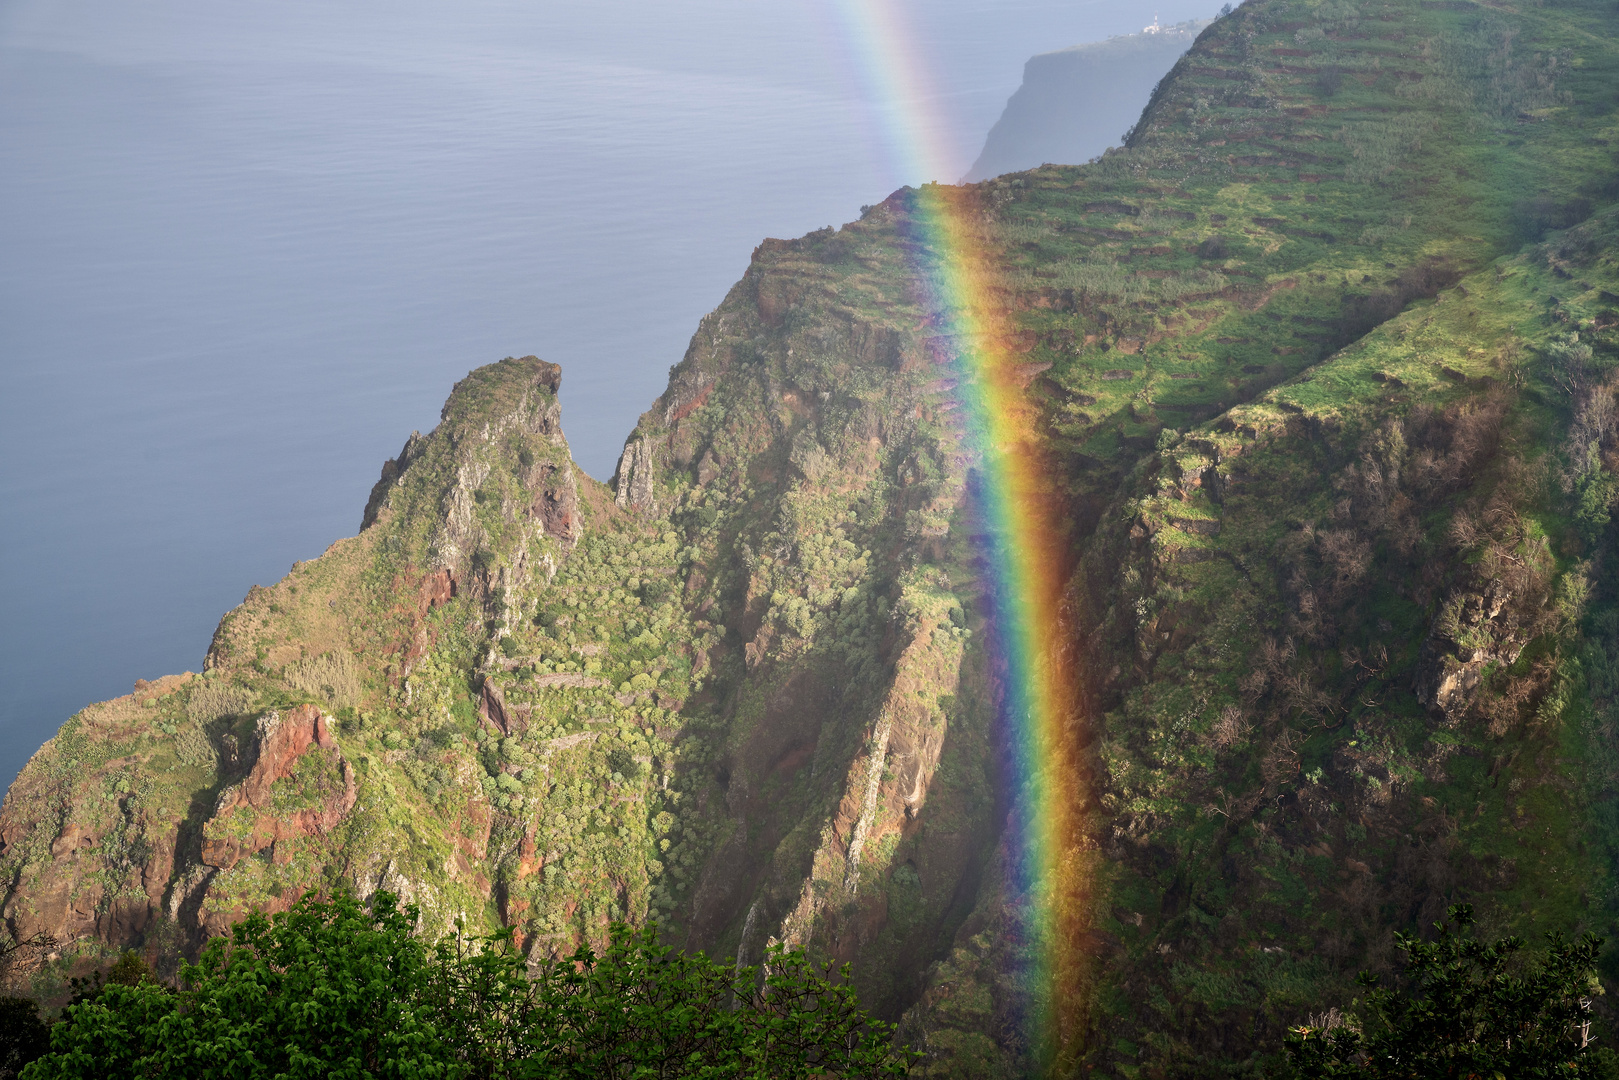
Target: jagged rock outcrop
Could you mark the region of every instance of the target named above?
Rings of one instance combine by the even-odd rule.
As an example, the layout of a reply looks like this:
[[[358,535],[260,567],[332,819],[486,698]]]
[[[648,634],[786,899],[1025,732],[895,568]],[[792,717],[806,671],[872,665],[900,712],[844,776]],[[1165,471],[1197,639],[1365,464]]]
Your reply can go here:
[[[139,751],[88,761],[76,756],[62,763],[61,755],[96,738],[98,732],[140,722],[151,704],[197,680],[190,674],[137,683],[135,694],[85,709],[37,754],[32,778],[37,786],[30,799],[14,784],[0,817],[0,843],[10,876],[1,916],[13,940],[23,941],[41,933],[64,945],[85,940],[123,947],[140,943],[161,917],[166,890],[175,870],[180,814],[175,806],[140,799],[130,783],[133,772],[143,764]]]
[[[388,459],[383,465],[380,477],[372,489],[362,516],[361,532],[373,524],[392,487],[419,452],[424,442],[420,432],[413,430],[397,458]]]
[[[302,705],[284,714],[271,711],[256,720],[252,769],[242,781],[221,791],[212,816],[204,825],[200,862],[226,871],[242,859],[276,844],[292,844],[304,838],[325,836],[353,808],[357,794],[355,774],[330,733],[330,718],[311,705]]]
[[[1491,667],[1508,668],[1516,662],[1527,644],[1547,629],[1545,615],[1552,570],[1545,552],[1537,552],[1507,568],[1495,567],[1496,573],[1473,575],[1456,586],[1445,600],[1423,647],[1414,689],[1418,702],[1455,722],[1465,715]]]
[[[626,444],[616,468],[613,483],[617,505],[647,512],[656,512],[656,503],[653,487],[656,470],[653,448],[649,440],[643,437],[630,439]]]
[[[435,761],[419,746],[401,763],[398,706],[444,709],[435,678],[442,635],[488,619],[517,621],[528,591],[551,580],[592,514],[563,439],[556,400],[560,369],[530,357],[481,368],[456,388],[434,433],[412,436],[370,497],[362,536],[341,542],[273,588],[257,588],[221,622],[207,657],[207,679],[188,676],[138,684],[135,696],[89,708],[72,720],[11,789],[0,823],[7,888],[6,929],[24,937],[40,931],[90,950],[138,946],[173,957],[253,908],[279,910],[307,889],[399,887],[419,900],[436,900],[445,918],[488,902],[494,873],[485,850],[493,817],[471,762],[450,752]],[[448,877],[448,889],[427,883],[385,814],[359,808],[361,791],[381,785],[397,763],[420,783],[440,787],[470,784],[433,831],[455,856],[433,873]],[[374,741],[356,735],[380,718]],[[396,839],[356,845],[355,835]]]

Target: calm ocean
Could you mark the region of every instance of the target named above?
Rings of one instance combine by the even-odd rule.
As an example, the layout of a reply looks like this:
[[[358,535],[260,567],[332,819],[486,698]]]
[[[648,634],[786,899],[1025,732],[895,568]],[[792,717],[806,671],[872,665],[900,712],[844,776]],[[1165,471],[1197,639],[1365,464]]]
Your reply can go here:
[[[759,240],[846,221],[902,184],[956,178],[901,175],[881,142],[881,118],[830,0],[591,0],[0,0],[0,785],[82,704],[128,692],[134,679],[199,667],[217,618],[247,592],[356,529],[369,486],[412,429],[429,430],[452,383],[474,365],[534,352],[564,366],[564,422],[578,461],[604,479],[633,420],[658,393],[702,314],[719,303]],[[943,132],[965,173],[1032,53],[1212,12],[1213,1],[1144,4],[1107,0],[914,0],[912,46],[936,75]]]

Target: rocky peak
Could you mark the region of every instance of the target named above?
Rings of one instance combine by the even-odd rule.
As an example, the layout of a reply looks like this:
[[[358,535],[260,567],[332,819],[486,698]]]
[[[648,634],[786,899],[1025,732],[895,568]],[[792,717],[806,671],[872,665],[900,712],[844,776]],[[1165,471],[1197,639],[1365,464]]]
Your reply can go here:
[[[627,442],[622,452],[612,480],[616,505],[650,513],[656,513],[656,500],[653,487],[656,474],[655,456],[652,440],[638,434]]]
[[[442,411],[440,426],[425,437],[413,434],[399,457],[386,462],[364,515],[367,529],[391,509],[397,532],[428,539],[415,553],[422,565],[449,573],[456,590],[491,601],[499,609],[506,594],[526,581],[547,556],[535,549],[535,541],[549,537],[565,550],[579,540],[583,528],[577,476],[560,422],[560,367],[531,356],[507,359],[472,372],[455,386]]]

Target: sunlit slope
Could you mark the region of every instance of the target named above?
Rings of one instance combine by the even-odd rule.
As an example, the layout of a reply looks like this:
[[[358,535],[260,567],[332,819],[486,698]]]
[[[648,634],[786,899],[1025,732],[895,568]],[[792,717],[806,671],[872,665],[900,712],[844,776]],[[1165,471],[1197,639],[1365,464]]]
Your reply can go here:
[[[161,681],[73,718],[14,783],[0,816],[7,930],[80,940],[33,978],[46,993],[101,952],[132,945],[170,959],[251,906],[282,907],[305,888],[403,889],[439,927],[455,916],[515,926],[522,947],[550,954],[602,935],[611,918],[658,919],[680,943],[751,960],[775,937],[853,961],[863,995],[920,1041],[938,1075],[1017,1075],[1058,1059],[1117,1076],[1255,1069],[1286,1024],[1343,999],[1355,970],[1387,962],[1389,935],[1469,898],[1492,925],[1607,927],[1606,761],[1589,734],[1607,722],[1609,397],[1617,284],[1610,281],[1619,73],[1609,5],[1327,4],[1254,0],[1209,29],[1163,84],[1128,148],[1090,166],[1039,169],[949,193],[994,279],[981,291],[982,325],[1019,358],[1022,428],[1066,528],[1062,632],[1081,687],[1070,730],[1088,765],[1085,827],[1065,841],[1098,868],[1091,915],[1059,928],[1092,959],[1082,986],[1030,979],[1026,897],[1004,876],[999,659],[986,654],[979,515],[950,340],[920,300],[919,192],[901,190],[846,227],[763,244],[631,435],[610,490],[572,469],[556,409],[557,369],[531,358],[482,367],[455,388],[441,424],[385,468],[360,532],[226,615],[202,676]],[[1087,1026],[1062,1048],[1041,1043],[1027,1023],[1053,995],[1080,1002]]]

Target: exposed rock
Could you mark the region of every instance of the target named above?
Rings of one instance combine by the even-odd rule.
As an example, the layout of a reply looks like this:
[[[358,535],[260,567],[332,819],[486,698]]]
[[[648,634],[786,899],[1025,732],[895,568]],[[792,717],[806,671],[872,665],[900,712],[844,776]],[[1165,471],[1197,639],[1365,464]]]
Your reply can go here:
[[[278,911],[308,888],[390,889],[420,904],[426,935],[465,916],[476,933],[503,919],[533,956],[603,941],[613,917],[671,927],[682,947],[752,959],[770,937],[850,961],[863,1002],[919,1024],[931,1074],[1033,1075],[1027,1017],[1054,1005],[1052,1030],[1077,1055],[1052,1075],[1191,1075],[1253,1067],[1303,1000],[1276,980],[1275,942],[1322,942],[1307,994],[1346,999],[1368,943],[1431,922],[1457,894],[1487,901],[1509,874],[1474,857],[1556,799],[1574,808],[1609,757],[1585,751],[1606,701],[1545,692],[1569,648],[1602,647],[1609,675],[1619,646],[1589,639],[1611,614],[1611,536],[1577,528],[1528,439],[1591,448],[1591,466],[1612,472],[1619,448],[1606,398],[1520,412],[1556,319],[1611,352],[1588,319],[1615,278],[1573,247],[1611,253],[1609,234],[1555,238],[1570,284],[1553,307],[1539,263],[1495,264],[1510,194],[1481,171],[1465,231],[1429,182],[1477,154],[1454,144],[1477,124],[1508,154],[1495,118],[1440,115],[1468,95],[1429,94],[1442,75],[1420,51],[1343,35],[1332,48],[1376,48],[1386,89],[1384,119],[1328,117],[1296,70],[1253,65],[1318,35],[1277,21],[1278,0],[1251,0],[1207,32],[1127,148],[1095,168],[1051,167],[982,185],[901,190],[844,228],[761,244],[744,279],[708,319],[624,449],[611,491],[572,466],[561,431],[556,368],[529,357],[483,366],[457,384],[433,433],[410,440],[372,493],[364,532],[250,596],[220,624],[209,675],[257,703],[293,691],[293,666],[348,656],[357,672],[341,732],[307,708],[251,729],[252,707],[199,711],[178,684],[84,710],[19,776],[0,815],[6,928],[186,952],[252,907]],[[1430,133],[1401,177],[1275,200],[1276,243],[1233,239],[1233,266],[1188,271],[1184,255],[1237,211],[1245,223],[1299,173],[1364,169],[1351,133],[1403,129]],[[1569,827],[1522,832],[1517,876],[1611,937],[1599,821],[1570,814]],[[1511,317],[1468,320],[1462,296],[1399,314],[1419,288],[1388,293],[1368,323],[1353,294],[1383,287],[1304,238],[1353,222],[1365,268],[1438,249],[1470,272],[1469,290]],[[918,270],[930,207],[961,210],[970,312],[936,311]],[[1590,162],[1533,145],[1563,124],[1598,124],[1583,102],[1545,124],[1512,124],[1514,186],[1575,187]],[[1395,0],[1363,29],[1414,43],[1472,32],[1438,6]],[[1065,895],[1029,878],[1024,842],[1044,826]],[[1482,671],[1518,656],[1525,639],[1548,642],[1531,679]],[[1430,733],[1407,717],[1412,683],[1455,723]],[[998,635],[1026,600],[1040,657]],[[1554,6],[1497,17],[1532,37],[1564,16]],[[1039,955],[1046,939],[1073,950],[1049,998]],[[1000,581],[996,540],[1045,583]],[[1019,670],[1073,677],[1073,686],[1009,686]],[[1582,30],[1596,71],[1619,54]],[[1443,359],[1468,370],[1460,382],[1422,374]],[[1590,441],[1562,443],[1568,415],[1582,416]],[[1251,142],[1240,165],[1203,147]],[[1240,1003],[1194,987],[1249,987]],[[1398,210],[1399,244],[1374,241]],[[1478,408],[1488,377],[1504,405]],[[1519,919],[1519,895],[1490,916]]]
[[[174,862],[173,822],[151,820],[144,811],[121,800],[110,817],[98,815],[65,821],[59,835],[49,843],[47,861],[32,877],[38,884],[25,896],[13,891],[2,910],[6,928],[19,942],[42,933],[64,944],[86,938],[127,945],[137,943],[162,912],[162,900]],[[111,852],[130,849],[150,835],[144,859],[121,862],[115,873],[107,873],[103,861]],[[94,807],[83,807],[80,814],[94,814]]]
[[[579,509],[577,484],[571,465],[564,463],[537,465],[528,470],[524,477],[526,486],[536,493],[528,514],[540,522],[546,533],[571,545],[582,536],[583,524]]]
[[[653,483],[656,468],[653,446],[650,440],[643,436],[633,438],[625,445],[613,478],[616,505],[652,513],[656,511]]]
[[[422,602],[418,612],[424,616],[431,609],[449,601],[455,595],[454,580],[448,570],[441,569],[424,576],[418,588],[418,595]]]
[[[493,680],[485,678],[481,692],[479,709],[481,717],[503,736],[510,734],[511,728],[503,696]]]
[[[1422,667],[1414,687],[1415,695],[1421,704],[1442,714],[1448,718],[1455,718],[1465,711],[1481,681],[1486,661],[1463,661],[1432,648],[1431,642],[1424,646]]]
[[[1453,721],[1465,713],[1482,681],[1484,673],[1492,664],[1510,665],[1516,661],[1522,648],[1462,650],[1460,655],[1445,651],[1440,643],[1431,637],[1424,645],[1413,689],[1418,702]]]
[[[326,834],[353,808],[357,797],[356,779],[351,765],[339,752],[328,728],[328,718],[312,705],[302,705],[282,714],[271,711],[260,718],[256,732],[256,759],[246,779],[222,792],[213,817],[205,824],[201,858],[204,864],[225,869],[279,841]],[[313,778],[298,767],[314,763]],[[277,784],[291,789],[278,799]]]
[[[361,532],[373,524],[391,489],[419,452],[424,442],[421,433],[413,430],[397,458],[388,459],[383,465],[380,478],[372,488],[362,516]]]
[[[1510,665],[1516,661],[1526,643],[1510,620],[1505,617],[1513,598],[1506,583],[1493,577],[1460,587],[1452,593],[1424,643],[1413,688],[1419,703],[1453,721],[1467,711],[1489,665]]]
[[[699,485],[706,485],[712,482],[719,474],[720,466],[711,448],[705,451],[697,466],[696,480]]]

